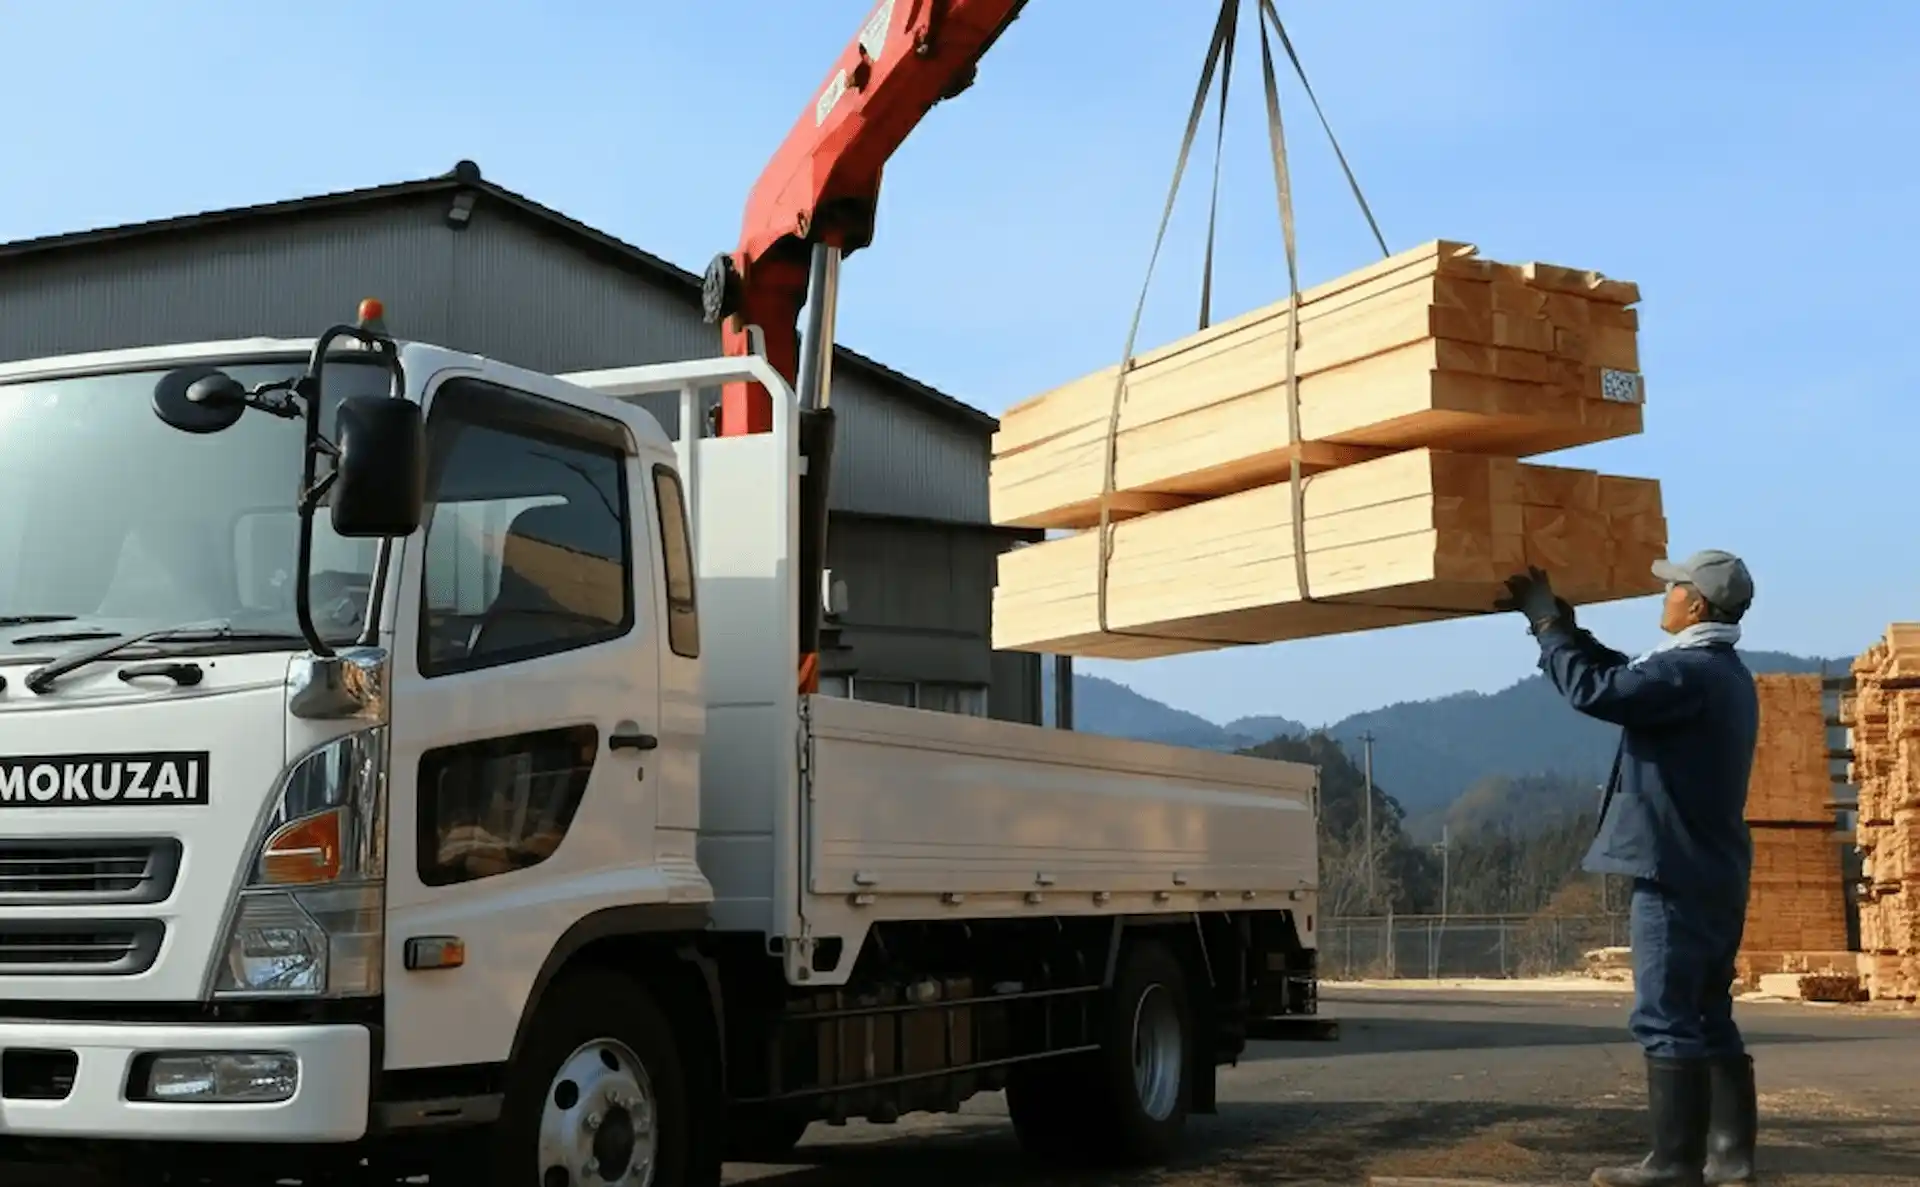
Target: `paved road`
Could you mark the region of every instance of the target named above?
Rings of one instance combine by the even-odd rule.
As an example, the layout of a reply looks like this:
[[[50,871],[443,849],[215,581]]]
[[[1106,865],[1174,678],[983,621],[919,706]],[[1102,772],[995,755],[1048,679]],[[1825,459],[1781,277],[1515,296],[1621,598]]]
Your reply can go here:
[[[1220,1115],[1194,1119],[1192,1155],[1172,1171],[1122,1182],[1109,1175],[1077,1179],[1040,1176],[1022,1163],[998,1096],[977,1099],[955,1118],[911,1118],[896,1126],[816,1127],[786,1167],[730,1167],[729,1182],[762,1187],[1039,1187],[1056,1183],[1103,1187],[1248,1187],[1364,1184],[1369,1174],[1492,1179],[1535,1184],[1582,1183],[1597,1161],[1638,1158],[1643,1084],[1637,1051],[1624,1037],[1626,999],[1616,993],[1393,989],[1329,991],[1325,1009],[1344,1020],[1338,1044],[1261,1044],[1223,1078]],[[1754,1046],[1762,1089],[1763,1167],[1769,1187],[1920,1187],[1920,1014],[1742,1004],[1739,1016]],[[54,1187],[58,1181],[0,1168],[0,1187]]]
[[[1335,989],[1327,994],[1326,1011],[1345,1020],[1338,1044],[1260,1045],[1222,1080],[1220,1115],[1194,1120],[1195,1151],[1185,1167],[1137,1180],[1161,1187],[1364,1184],[1368,1175],[1492,1178],[1529,1183],[1582,1183],[1597,1161],[1639,1157],[1643,1079],[1637,1050],[1624,1036],[1626,998],[1617,994]],[[1753,1046],[1763,1095],[1763,1170],[1770,1187],[1885,1187],[1920,1183],[1920,1015],[1743,1003],[1738,1014]],[[1023,1170],[998,1097],[976,1099],[960,1117],[882,1127],[815,1128],[789,1167],[734,1168],[731,1179],[761,1187],[1016,1187],[1061,1182]],[[1121,1187],[1110,1175],[1083,1182]]]

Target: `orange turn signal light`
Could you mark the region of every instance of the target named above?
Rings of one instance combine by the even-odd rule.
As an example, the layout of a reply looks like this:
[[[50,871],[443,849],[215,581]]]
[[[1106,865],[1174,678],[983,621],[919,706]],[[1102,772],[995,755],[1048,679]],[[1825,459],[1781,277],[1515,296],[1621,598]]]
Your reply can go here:
[[[267,884],[290,885],[321,883],[335,880],[340,875],[343,857],[342,834],[343,810],[337,808],[290,822],[275,831],[261,848],[260,867],[261,877]]]

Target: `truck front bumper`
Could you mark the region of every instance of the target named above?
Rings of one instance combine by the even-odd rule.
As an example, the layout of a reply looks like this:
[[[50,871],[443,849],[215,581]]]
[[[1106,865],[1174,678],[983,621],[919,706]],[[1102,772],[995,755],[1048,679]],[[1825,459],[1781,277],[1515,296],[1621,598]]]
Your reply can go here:
[[[124,1139],[174,1142],[317,1143],[353,1142],[364,1136],[368,1127],[372,1040],[368,1028],[354,1025],[258,1026],[67,1023],[69,1022],[0,1022],[0,1139]],[[289,1098],[271,1103],[213,1103],[181,1100],[160,1102],[137,1099],[144,1089],[132,1082],[147,1055],[282,1052],[294,1059],[299,1075]]]

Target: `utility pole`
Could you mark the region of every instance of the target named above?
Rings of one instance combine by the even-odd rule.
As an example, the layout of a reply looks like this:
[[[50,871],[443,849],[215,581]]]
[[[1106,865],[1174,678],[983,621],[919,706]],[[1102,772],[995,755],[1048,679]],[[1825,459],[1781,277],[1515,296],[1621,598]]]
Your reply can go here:
[[[1373,769],[1372,763],[1374,736],[1370,730],[1360,735],[1364,748],[1364,825],[1366,841],[1366,870],[1368,905],[1371,911],[1377,902],[1376,881],[1376,840],[1373,811],[1374,794]]]
[[[1449,911],[1450,889],[1450,826],[1443,824],[1443,837],[1440,847],[1443,859],[1443,880],[1441,910],[1441,917],[1443,921],[1447,918]]]

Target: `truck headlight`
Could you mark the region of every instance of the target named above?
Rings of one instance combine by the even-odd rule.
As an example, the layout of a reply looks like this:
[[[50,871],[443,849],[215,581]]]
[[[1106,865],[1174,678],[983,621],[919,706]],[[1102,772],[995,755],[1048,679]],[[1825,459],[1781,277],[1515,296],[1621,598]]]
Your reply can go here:
[[[340,737],[305,756],[290,768],[258,833],[250,875],[232,910],[226,943],[211,986],[214,997],[341,997],[377,995],[383,987],[387,729],[377,727]]]
[[[136,1059],[128,1090],[129,1099],[158,1103],[216,1104],[271,1104],[290,1100],[298,1089],[299,1067],[296,1057],[286,1052],[215,1051],[211,1052],[163,1052]]]

